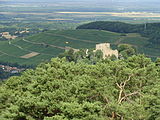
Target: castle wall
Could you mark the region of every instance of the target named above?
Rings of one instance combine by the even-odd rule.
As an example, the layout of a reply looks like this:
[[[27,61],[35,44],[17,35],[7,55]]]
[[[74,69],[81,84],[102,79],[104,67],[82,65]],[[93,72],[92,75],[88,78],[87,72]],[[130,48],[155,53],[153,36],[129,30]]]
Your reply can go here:
[[[118,59],[118,50],[113,50],[110,48],[110,44],[108,43],[100,43],[102,44],[97,44],[96,46],[96,50],[101,50],[103,53],[103,57],[104,59],[110,56],[115,55]]]

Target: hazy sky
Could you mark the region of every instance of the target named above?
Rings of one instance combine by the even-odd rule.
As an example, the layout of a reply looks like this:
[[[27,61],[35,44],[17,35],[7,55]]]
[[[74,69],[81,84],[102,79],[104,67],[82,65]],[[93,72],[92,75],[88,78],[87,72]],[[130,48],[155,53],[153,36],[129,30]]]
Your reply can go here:
[[[134,10],[149,11],[160,12],[160,0],[0,0],[0,4],[13,4],[22,3],[37,5],[38,2],[41,5],[45,3],[47,4],[51,2],[52,4],[56,3],[54,4],[66,5],[67,8],[67,4],[69,9],[71,7],[76,8],[78,6],[87,6],[91,5],[91,7],[89,8],[85,8],[88,9],[90,11],[94,11],[94,7],[99,9],[99,11],[106,11],[112,8],[116,10],[133,11],[131,10],[136,11]],[[68,6],[71,5],[73,6]],[[83,7],[82,8],[83,10]]]
[[[76,4],[74,5],[79,5],[75,3],[79,2],[80,3],[91,4],[100,5],[98,4],[105,5],[106,5],[107,8],[108,3],[110,6],[110,4],[114,6],[118,6],[118,5],[126,7],[135,7],[133,6],[137,7],[135,6],[150,8],[160,8],[159,5],[160,7],[160,0],[0,0],[0,4],[6,3],[5,1],[7,1],[7,3],[14,2],[15,3],[23,2],[30,3],[34,2],[34,4],[37,3],[50,3],[48,2],[54,3],[69,2],[67,3],[71,2]]]
[[[102,2],[103,1],[104,2],[108,1],[109,2],[113,1],[116,2],[159,2],[160,0],[0,0],[1,1],[14,1],[25,2],[23,1],[27,2],[26,1],[32,2],[31,1],[37,2],[41,1],[44,2],[48,2],[61,1],[67,1],[65,2],[69,1],[73,1],[72,2],[76,1],[80,1],[93,2],[93,1]]]
[[[56,2],[54,1],[58,2],[56,1],[62,2],[60,1],[67,2],[77,2],[75,1],[80,2],[82,1],[87,2],[113,2],[117,3],[122,2],[131,3],[129,2],[143,3],[141,2],[155,3],[159,2],[160,4],[160,0],[0,0],[2,3],[2,1],[6,1],[10,2],[8,1],[19,2]]]

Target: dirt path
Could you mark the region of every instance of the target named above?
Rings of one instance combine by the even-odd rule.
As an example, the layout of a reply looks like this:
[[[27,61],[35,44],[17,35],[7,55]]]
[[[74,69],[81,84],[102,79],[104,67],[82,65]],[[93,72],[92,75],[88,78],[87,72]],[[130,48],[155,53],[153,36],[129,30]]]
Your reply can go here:
[[[98,44],[100,42],[96,42],[88,40],[84,40],[76,38],[75,38],[68,36],[59,34],[45,33],[46,34],[50,35],[63,37],[69,39],[76,41],[78,41],[90,43]]]
[[[71,37],[64,35],[56,34],[48,33],[44,33],[47,34],[57,36],[59,36],[67,38],[73,40],[85,42],[90,43],[98,44],[100,43],[96,42],[88,40],[84,40],[76,38]],[[114,43],[112,43],[110,44],[116,45],[120,44],[122,40],[125,40],[123,39],[129,35],[127,33],[127,36],[123,36]],[[135,47],[135,48],[139,48],[138,47],[137,45],[134,45],[128,44]]]
[[[11,43],[13,44],[9,44],[12,45],[22,50],[27,51],[25,49],[18,45]],[[28,49],[28,51],[29,51],[29,50]]]
[[[0,54],[0,56],[1,56],[5,55],[3,54],[4,53]],[[1,52],[0,51],[0,53],[1,53]]]
[[[121,37],[121,38],[117,40],[114,44],[116,45],[120,44],[122,40],[124,40],[125,37]]]
[[[150,55],[146,55],[147,57],[151,57],[160,58],[160,56],[156,56]]]
[[[18,45],[14,44],[10,42],[10,45],[12,45],[22,50],[30,53],[34,53],[36,51],[30,51],[32,50],[25,49],[22,47]],[[46,55],[53,56],[52,54],[42,53],[37,52],[40,54]],[[21,55],[20,58],[22,58]]]
[[[32,42],[28,40],[24,39],[23,40],[23,41],[34,44],[38,45],[42,45],[49,46],[60,49],[66,50],[66,48],[64,47],[62,47],[50,44],[47,44],[43,42],[39,43],[40,42]]]
[[[12,55],[11,55],[0,50],[0,54],[1,52],[4,56],[5,55],[12,57],[19,58],[18,56]]]
[[[121,43],[122,41],[123,39],[124,41],[124,38],[130,37],[129,34],[126,34],[126,36],[123,36],[114,43],[111,43],[114,45],[125,44],[125,43]],[[135,45],[127,43],[126,44],[127,44],[132,46],[136,48],[137,49],[139,49],[137,48],[142,46],[140,46]]]

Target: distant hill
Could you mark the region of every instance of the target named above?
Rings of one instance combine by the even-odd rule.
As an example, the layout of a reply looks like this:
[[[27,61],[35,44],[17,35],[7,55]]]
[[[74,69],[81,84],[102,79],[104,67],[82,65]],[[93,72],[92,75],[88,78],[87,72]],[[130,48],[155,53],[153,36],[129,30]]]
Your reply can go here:
[[[154,23],[138,24],[131,24],[120,22],[101,21],[96,21],[98,22],[94,22],[82,25],[76,28],[79,29],[91,29],[104,30],[113,32],[124,33],[137,33],[141,34],[141,36],[149,38],[148,42],[147,40],[146,43],[145,48],[153,48],[157,49],[157,53],[158,52],[160,51],[160,23]],[[137,42],[136,40],[135,42]],[[153,52],[152,54],[154,54]]]
[[[95,21],[97,22],[92,22],[87,24],[81,25],[76,29],[92,29],[105,30],[114,32],[123,33],[140,33],[142,36],[150,38],[150,42],[154,44],[160,44],[160,23],[154,23],[138,24],[130,24],[121,22],[101,21]]]
[[[22,39],[16,39],[9,42],[10,41],[1,41],[0,44],[0,62],[6,62],[30,65],[35,65],[41,63],[39,62],[44,62],[49,60],[53,57],[57,56],[61,53],[65,51],[65,46],[67,46],[75,48],[95,48],[96,43],[102,43],[107,42],[111,43],[112,47],[115,48],[118,44],[125,43],[130,44],[136,47],[137,48],[139,53],[144,53],[148,56],[152,57],[156,57],[160,56],[160,54],[159,49],[156,48],[146,47],[149,43],[149,39],[145,37],[142,37],[140,34],[136,33],[130,33],[124,34],[113,32],[106,31],[102,30],[85,30],[81,29],[83,30],[59,30],[49,31],[41,33]]]

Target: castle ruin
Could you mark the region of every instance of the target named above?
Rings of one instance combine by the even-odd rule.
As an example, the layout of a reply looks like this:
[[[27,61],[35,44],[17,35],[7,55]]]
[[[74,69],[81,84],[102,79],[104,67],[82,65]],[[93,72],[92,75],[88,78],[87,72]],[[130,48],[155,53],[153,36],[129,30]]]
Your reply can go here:
[[[118,60],[119,52],[118,54],[118,50],[112,50],[110,46],[110,43],[99,43],[101,44],[96,44],[96,49],[92,52],[96,52],[97,50],[101,50],[103,54],[103,59],[105,59],[114,55]],[[70,47],[65,47],[65,51],[68,51],[72,49],[74,52],[75,53],[81,50]],[[86,57],[88,55],[88,51],[90,50],[86,49]]]
[[[101,44],[96,44],[96,50],[94,51],[101,50],[103,54],[103,59],[108,58],[106,57],[111,57],[113,54],[117,59],[118,57],[118,50],[112,50],[110,47],[110,43],[99,43]]]

